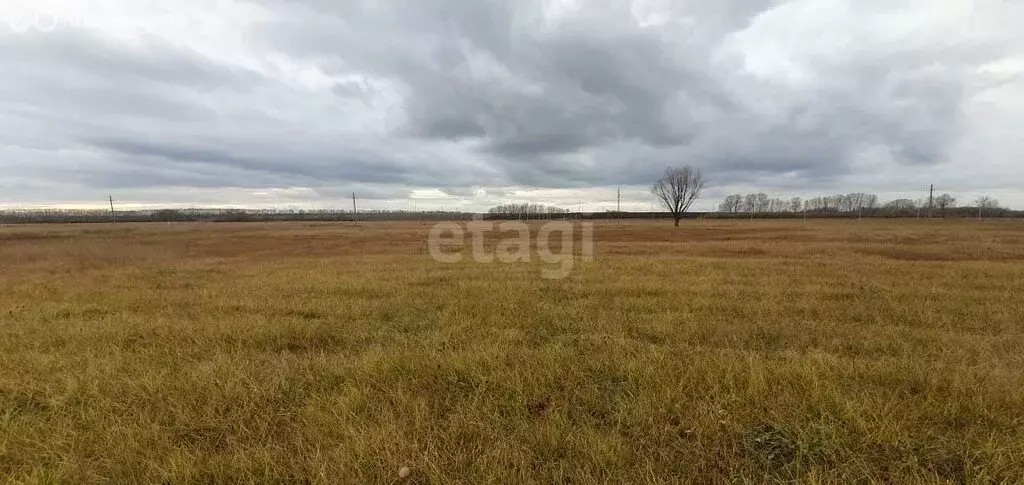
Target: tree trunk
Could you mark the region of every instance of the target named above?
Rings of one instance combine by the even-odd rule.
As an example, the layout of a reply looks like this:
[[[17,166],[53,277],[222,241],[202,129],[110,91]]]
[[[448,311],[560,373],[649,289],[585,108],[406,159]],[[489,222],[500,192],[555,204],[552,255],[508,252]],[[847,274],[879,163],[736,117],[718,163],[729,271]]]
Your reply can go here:
[[[675,227],[679,227],[680,219],[679,217],[675,217],[674,219],[674,223]]]

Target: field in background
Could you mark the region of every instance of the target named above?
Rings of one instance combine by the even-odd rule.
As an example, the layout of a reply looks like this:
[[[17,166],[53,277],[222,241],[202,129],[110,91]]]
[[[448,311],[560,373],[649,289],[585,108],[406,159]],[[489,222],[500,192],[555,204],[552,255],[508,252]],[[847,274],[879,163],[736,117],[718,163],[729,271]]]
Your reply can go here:
[[[1024,478],[1024,225],[1018,221],[685,221],[677,230],[667,221],[598,222],[594,263],[577,262],[568,279],[541,280],[541,264],[436,264],[427,254],[428,222],[66,225],[0,227],[0,481],[84,483],[96,482],[429,483],[763,482],[767,480],[1020,483]],[[404,481],[397,474],[403,465],[412,471]]]

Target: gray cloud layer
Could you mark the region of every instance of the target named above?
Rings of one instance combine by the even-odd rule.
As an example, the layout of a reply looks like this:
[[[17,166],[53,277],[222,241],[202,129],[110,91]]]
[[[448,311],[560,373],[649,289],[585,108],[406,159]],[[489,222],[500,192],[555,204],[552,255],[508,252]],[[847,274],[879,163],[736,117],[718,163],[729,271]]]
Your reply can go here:
[[[901,191],[934,182],[956,184],[950,191],[1010,189],[1024,180],[1021,145],[1006,124],[1023,121],[1024,40],[1012,20],[1024,10],[1015,2],[758,1],[435,0],[401,1],[256,0],[212,6],[200,1],[182,3],[183,22],[167,24],[127,1],[95,0],[73,10],[67,5],[29,6],[0,13],[0,20],[41,13],[57,18],[98,16],[88,25],[0,29],[0,168],[10,175],[0,186],[0,202],[85,200],[114,189],[177,201],[182,190],[309,188],[308,197],[329,199],[357,187],[391,200],[408,199],[416,190],[435,189],[454,198],[481,197],[476,187],[577,188],[649,184],[667,164],[689,163],[701,167],[722,191],[736,185],[795,192],[850,187],[857,190]],[[965,169],[997,176],[965,183]]]

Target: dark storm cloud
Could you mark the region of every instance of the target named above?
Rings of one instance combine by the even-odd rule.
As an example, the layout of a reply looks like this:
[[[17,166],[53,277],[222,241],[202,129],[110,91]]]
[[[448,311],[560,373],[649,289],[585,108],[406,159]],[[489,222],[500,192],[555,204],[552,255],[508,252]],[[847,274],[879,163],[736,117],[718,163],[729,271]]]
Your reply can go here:
[[[253,73],[221,65],[190,50],[175,48],[162,39],[150,38],[131,48],[105,40],[88,31],[65,30],[44,34],[0,35],[0,69],[5,73],[0,83],[0,106],[5,114],[0,117],[0,126],[8,127],[0,133],[0,141],[8,145],[53,152],[88,145],[88,138],[148,125],[156,132],[176,123],[190,123],[198,126],[216,119],[216,110],[200,99],[200,93],[208,95],[218,90],[233,92],[257,85],[259,78]]]
[[[253,177],[265,185],[272,176],[280,183],[308,186],[322,180],[353,181],[368,183],[392,183],[399,182],[418,185],[435,181],[447,174],[426,166],[403,165],[396,154],[395,158],[384,159],[372,152],[357,153],[351,150],[347,153],[329,154],[328,150],[299,143],[289,145],[286,140],[277,140],[271,144],[257,143],[247,146],[242,141],[223,149],[210,148],[211,143],[207,145],[188,145],[154,141],[107,139],[98,139],[91,142],[93,147],[113,153],[116,157],[134,159],[156,159],[183,165],[218,166],[235,171],[241,178],[230,182],[236,186],[251,186]],[[285,146],[280,146],[279,142],[285,142]]]
[[[663,42],[656,33],[643,32],[632,23],[628,8],[609,10],[601,19],[610,21],[609,26],[584,24],[549,33],[539,31],[536,4],[525,2],[515,9],[502,2],[441,1],[418,2],[411,10],[387,5],[330,8],[325,4],[310,5],[337,15],[333,24],[318,13],[315,29],[301,20],[267,24],[259,30],[276,41],[272,44],[294,55],[335,56],[338,70],[355,69],[391,77],[408,86],[412,94],[407,100],[408,122],[401,133],[433,138],[486,140],[488,151],[520,164],[542,155],[567,153],[621,139],[638,139],[652,145],[676,145],[688,142],[695,128],[692,122],[670,123],[664,113],[672,98],[685,94],[692,104],[723,110],[730,103],[698,66],[678,61],[673,45]],[[403,27],[402,36],[376,30],[382,25]]]
[[[443,193],[453,196],[470,197],[476,195],[476,189],[472,187],[444,187],[440,189]]]
[[[248,70],[225,66],[185,48],[175,48],[159,40],[147,39],[142,45],[129,48],[102,40],[88,31],[67,31],[44,35],[0,36],[0,65],[8,69],[1,103],[7,110],[0,124],[12,126],[0,135],[0,142],[53,153],[70,148],[83,148],[108,154],[108,158],[77,165],[72,173],[53,174],[107,187],[152,187],[182,185],[198,187],[234,186],[273,186],[277,184],[313,184],[326,181],[356,181],[366,183],[428,183],[451,178],[428,165],[417,164],[403,154],[354,146],[291,128],[287,122],[260,110],[258,96],[250,101],[256,104],[251,112],[221,112],[217,94],[238,96],[268,85],[272,82]]]
[[[492,2],[472,0],[428,0],[410,3],[303,2],[295,18],[316,14],[318,28],[306,29],[303,21],[270,23],[258,29],[278,48],[297,56],[328,56],[339,69],[367,71],[394,79],[408,88],[407,123],[396,134],[448,140],[478,140],[515,184],[559,186],[620,184],[623,160],[605,160],[599,166],[575,165],[560,156],[578,154],[596,156],[615,143],[635,142],[662,152],[648,163],[663,166],[662,159],[674,156],[731,179],[763,173],[804,173],[808,176],[840,176],[850,171],[857,154],[875,145],[887,145],[898,163],[941,164],[961,131],[960,107],[968,94],[966,74],[999,53],[982,45],[972,53],[942,45],[917,47],[891,46],[858,59],[819,62],[816,84],[799,88],[776,86],[745,71],[742,59],[716,60],[714,54],[728,34],[747,28],[766,2],[725,2],[685,10],[677,5],[673,13],[689,15],[690,23],[645,30],[631,18],[627,2],[608,2],[554,27],[544,27],[537,2]],[[776,104],[769,114],[760,111],[757,104]]]
[[[251,71],[219,64],[188,47],[174,44],[166,39],[150,36],[145,37],[139,45],[131,46],[102,38],[87,30],[68,29],[46,34],[0,35],[0,66],[23,73],[43,74],[47,77],[62,74],[76,77],[78,81],[89,80],[154,83],[205,89],[246,89],[261,81],[260,76]]]
[[[0,134],[0,143],[54,154],[67,149],[84,149],[104,154],[106,158],[75,164],[72,172],[53,175],[111,188],[177,186],[202,187],[300,185],[311,186],[341,182],[427,186],[456,182],[478,183],[488,170],[463,166],[433,147],[334,130],[336,119],[348,115],[347,109],[319,105],[330,117],[296,121],[287,117],[294,108],[288,98],[302,95],[291,88],[251,70],[230,66],[163,40],[146,37],[138,45],[128,46],[102,39],[97,32],[72,30],[36,35],[0,35],[0,65],[6,69],[0,105],[6,109],[0,125],[12,127]],[[366,86],[350,82],[335,84],[335,94],[358,98],[366,97]],[[284,101],[263,96],[286,96]]]
[[[5,74],[4,86],[5,95],[0,101],[6,105],[34,107],[39,117],[59,117],[72,124],[87,116],[90,123],[103,124],[119,117],[137,117],[168,121],[197,122],[210,121],[216,113],[197,99],[198,95],[246,91],[261,84],[262,79],[254,72],[222,65],[190,49],[173,45],[163,39],[148,37],[138,45],[130,47],[104,39],[88,31],[66,30],[41,35],[0,35],[0,68]]]

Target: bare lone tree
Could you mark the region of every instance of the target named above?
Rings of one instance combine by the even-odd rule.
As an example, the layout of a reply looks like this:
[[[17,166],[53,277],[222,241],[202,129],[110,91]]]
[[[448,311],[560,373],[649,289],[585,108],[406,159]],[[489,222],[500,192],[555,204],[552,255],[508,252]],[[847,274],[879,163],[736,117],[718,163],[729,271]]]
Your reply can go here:
[[[975,204],[978,209],[978,215],[979,219],[981,219],[985,210],[997,209],[1000,207],[998,200],[988,196],[981,196],[976,199]]]
[[[954,208],[956,205],[957,199],[949,194],[947,193],[939,196],[935,199],[935,204],[940,210],[940,216],[945,217],[948,209]]]
[[[673,216],[675,225],[677,228],[683,215],[701,194],[705,186],[705,182],[699,169],[695,169],[689,166],[666,168],[663,177],[652,186],[651,190],[654,195]]]

